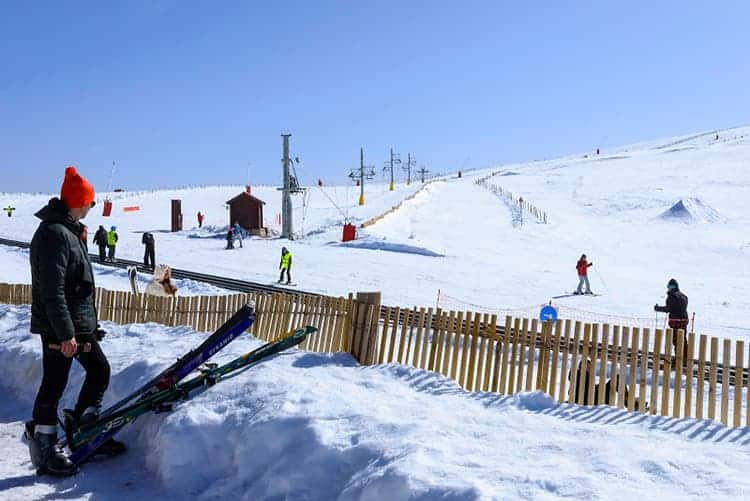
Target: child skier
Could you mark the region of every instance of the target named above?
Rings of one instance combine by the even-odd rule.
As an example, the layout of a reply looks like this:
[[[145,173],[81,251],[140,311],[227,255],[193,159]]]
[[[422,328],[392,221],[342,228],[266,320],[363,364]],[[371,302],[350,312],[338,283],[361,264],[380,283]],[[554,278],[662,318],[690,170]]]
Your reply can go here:
[[[111,226],[111,230],[107,234],[108,259],[111,262],[115,262],[115,254],[116,246],[118,239],[118,235],[116,231],[116,226]]]
[[[675,278],[669,280],[667,287],[667,297],[665,306],[661,306],[657,304],[654,305],[654,311],[668,313],[668,327],[674,330],[673,343],[677,350],[677,330],[683,330],[683,339],[684,355],[686,358],[687,352],[687,342],[686,335],[688,331],[689,318],[687,309],[688,303],[688,297],[679,289],[679,285]]]
[[[590,285],[587,273],[588,268],[594,264],[592,263],[588,263],[585,254],[582,254],[576,265],[579,281],[576,291],[573,293],[578,295],[583,294],[582,287],[585,284],[586,287],[585,294],[592,294],[592,291],[590,289]]]
[[[282,284],[285,270],[287,278],[286,285],[291,285],[291,279],[290,272],[292,264],[292,255],[286,247],[282,247],[281,256],[280,266],[281,272],[278,283]]]

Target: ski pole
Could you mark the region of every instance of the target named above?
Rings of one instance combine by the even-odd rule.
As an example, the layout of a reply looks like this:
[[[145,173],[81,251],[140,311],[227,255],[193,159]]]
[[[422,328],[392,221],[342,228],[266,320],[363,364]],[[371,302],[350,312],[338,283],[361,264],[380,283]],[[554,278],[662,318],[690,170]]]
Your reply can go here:
[[[605,281],[602,276],[598,271],[598,269],[594,268],[594,270],[595,272],[607,291],[609,291],[609,289]]]

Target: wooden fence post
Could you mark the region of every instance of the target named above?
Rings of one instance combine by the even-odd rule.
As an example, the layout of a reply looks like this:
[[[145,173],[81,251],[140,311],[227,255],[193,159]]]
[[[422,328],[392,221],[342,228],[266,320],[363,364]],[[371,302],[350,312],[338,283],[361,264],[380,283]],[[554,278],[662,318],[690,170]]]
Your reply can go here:
[[[375,363],[377,343],[379,316],[381,300],[381,292],[357,292],[356,299],[355,316],[352,323],[351,336],[352,341],[351,354],[363,365],[367,365]]]

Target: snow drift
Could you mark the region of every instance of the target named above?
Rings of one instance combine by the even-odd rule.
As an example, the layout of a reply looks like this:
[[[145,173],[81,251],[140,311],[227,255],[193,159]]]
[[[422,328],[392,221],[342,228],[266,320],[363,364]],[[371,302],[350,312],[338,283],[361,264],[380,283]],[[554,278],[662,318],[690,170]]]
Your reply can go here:
[[[668,221],[676,221],[687,224],[692,223],[708,223],[721,222],[723,219],[717,211],[698,198],[686,198],[678,201],[668,209],[660,214],[659,218]]]

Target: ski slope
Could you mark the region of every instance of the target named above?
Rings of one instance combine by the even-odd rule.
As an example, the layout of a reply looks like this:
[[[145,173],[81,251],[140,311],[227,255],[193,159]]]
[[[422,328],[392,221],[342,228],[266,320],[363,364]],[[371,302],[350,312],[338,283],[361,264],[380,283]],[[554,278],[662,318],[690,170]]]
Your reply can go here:
[[[359,367],[348,354],[311,354],[294,350],[211,387],[168,414],[144,416],[120,434],[131,448],[124,457],[90,463],[74,478],[58,480],[34,476],[21,435],[40,377],[40,342],[29,334],[29,308],[0,305],[0,326],[5,342],[0,345],[0,364],[6,368],[0,389],[0,435],[4,440],[4,453],[0,465],[0,499],[120,499],[125,498],[270,500],[275,499],[407,500],[548,499],[682,499],[691,498],[736,499],[745,497],[750,487],[747,429],[730,430],[709,421],[676,420],[632,414],[616,409],[558,405],[542,393],[524,393],[511,397],[462,391],[455,383],[436,374],[397,365]],[[122,326],[106,323],[105,348],[114,371],[105,403],[115,401],[206,337],[185,327],[166,328],[153,324]],[[226,361],[260,344],[247,336],[230,344],[214,361]],[[76,364],[62,406],[72,406],[83,376]]]
[[[750,236],[750,169],[750,127],[712,132],[646,142],[595,154],[580,154],[552,160],[512,165],[436,180],[376,224],[360,230],[356,242],[340,243],[343,221],[359,223],[386,211],[419,189],[421,184],[399,185],[390,193],[385,184],[367,184],[364,206],[357,206],[357,186],[310,187],[305,197],[294,197],[296,241],[254,238],[232,251],[224,250],[228,217],[224,203],[244,189],[240,186],[110,194],[115,203],[113,217],[103,218],[98,206],[86,220],[92,231],[100,224],[119,226],[118,256],[141,259],[140,232],[155,233],[157,260],[178,267],[260,282],[276,281],[281,245],[288,245],[294,256],[293,277],[301,289],[341,296],[351,291],[381,290],[385,304],[404,306],[438,304],[445,309],[477,310],[536,317],[541,305],[576,288],[575,263],[582,252],[594,263],[590,279],[599,297],[569,297],[552,300],[566,316],[579,320],[662,328],[665,319],[654,315],[653,303],[663,303],[666,282],[674,276],[690,299],[689,312],[695,312],[695,332],[742,339],[750,337],[745,313],[750,307]],[[50,195],[0,194],[0,203],[17,207],[12,218],[0,217],[0,235],[29,241],[38,222],[32,214],[46,202]],[[514,224],[514,214],[508,204],[474,181],[492,172],[498,173],[486,182],[510,191],[548,212],[549,224],[538,224],[526,214],[522,225]],[[276,214],[280,213],[280,195],[274,187],[253,187],[253,194],[265,201],[265,224],[277,235]],[[169,205],[172,198],[182,199],[185,231],[169,233]],[[0,280],[24,280],[11,268],[0,269]],[[203,229],[196,229],[195,214],[199,209],[207,216]],[[122,206],[139,205],[139,212],[123,213]]]

